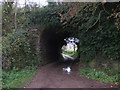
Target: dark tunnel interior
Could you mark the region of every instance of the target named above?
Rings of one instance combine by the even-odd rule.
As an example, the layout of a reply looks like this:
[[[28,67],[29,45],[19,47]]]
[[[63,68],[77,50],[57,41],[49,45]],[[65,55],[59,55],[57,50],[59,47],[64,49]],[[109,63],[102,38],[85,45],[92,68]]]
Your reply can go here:
[[[51,28],[47,28],[43,30],[41,35],[40,38],[40,54],[42,55],[40,55],[43,61],[44,59],[44,61],[47,60],[47,62],[56,61],[57,61],[63,56],[61,55],[62,49],[61,51],[62,46],[66,44],[67,43],[63,40],[70,35],[68,34],[70,33],[65,32],[67,33],[63,32],[58,32],[63,29],[60,28],[62,27],[60,27],[56,29],[56,27],[49,27]]]

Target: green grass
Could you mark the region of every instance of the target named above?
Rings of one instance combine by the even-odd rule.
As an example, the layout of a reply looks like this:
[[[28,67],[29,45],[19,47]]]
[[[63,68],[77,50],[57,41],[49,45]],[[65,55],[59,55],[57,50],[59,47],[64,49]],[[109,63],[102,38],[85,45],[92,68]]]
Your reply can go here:
[[[65,51],[62,53],[70,56],[73,56],[75,54],[73,53],[65,52]]]
[[[69,53],[73,53],[74,51],[74,49],[64,49],[62,50]],[[78,48],[75,48],[75,53],[77,49]]]
[[[3,80],[2,87],[5,88],[18,88],[25,84],[29,82],[35,74],[36,72],[35,68],[33,68],[27,67],[27,68],[20,70],[14,68],[12,71],[8,72],[3,71],[2,75],[3,73]]]
[[[79,72],[81,74],[89,78],[100,81],[106,83],[113,83],[118,84],[118,73],[117,73],[114,75],[109,75],[103,71],[99,70],[100,69],[86,68],[82,68],[84,69],[80,69]],[[112,73],[112,70],[111,71]]]

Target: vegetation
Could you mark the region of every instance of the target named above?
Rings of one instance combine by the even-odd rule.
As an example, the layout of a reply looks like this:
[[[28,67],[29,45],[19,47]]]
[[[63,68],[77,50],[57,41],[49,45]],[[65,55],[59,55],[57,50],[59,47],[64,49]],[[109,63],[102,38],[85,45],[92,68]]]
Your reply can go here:
[[[79,72],[83,75],[89,78],[100,81],[106,83],[113,83],[117,85],[118,85],[119,80],[118,77],[118,71],[115,71],[111,69],[112,70],[108,69],[110,70],[101,70],[93,68],[82,68],[84,69],[80,69]],[[111,73],[116,73],[113,75],[111,75]]]
[[[65,52],[65,51],[62,53],[70,56],[73,56],[75,54],[73,53]]]
[[[72,28],[71,29],[72,34],[73,34],[78,37],[80,41],[78,47],[80,47],[79,51],[81,54],[83,53],[87,55],[89,57],[94,58],[98,53],[100,56],[104,55],[111,59],[118,60],[120,58],[118,54],[120,50],[119,46],[118,44],[120,43],[118,39],[120,32],[119,33],[119,28],[115,26],[116,20],[117,19],[118,21],[119,15],[118,9],[117,7],[119,6],[118,3],[107,3],[103,5],[102,3],[95,3],[97,4],[91,3],[73,3],[66,14],[62,14],[61,19],[62,21],[63,19],[63,24],[67,31],[68,27]],[[115,17],[110,15],[114,12],[116,12],[117,16]],[[112,7],[108,10],[107,8],[107,5]],[[76,30],[76,31],[73,30],[77,29]],[[111,10],[114,9],[113,11]],[[115,52],[114,54],[112,53]],[[68,16],[69,14],[69,18]],[[84,5],[81,5],[82,4]],[[76,13],[73,13],[74,12]]]
[[[24,69],[18,70],[20,69],[15,68],[11,71],[6,73],[7,72],[3,71],[3,86],[1,87],[6,88],[16,88],[20,87],[25,84],[29,82],[35,74],[37,72],[34,70],[37,70],[33,67],[27,67]]]
[[[1,4],[3,5],[3,7],[2,14],[3,12],[2,24],[3,28],[2,29],[2,39],[3,37],[2,44],[2,52],[3,66],[2,64],[3,72],[3,78],[2,80],[4,85],[3,86],[8,88],[13,87],[17,87],[21,86],[24,82],[25,78],[27,80],[29,79],[35,74],[34,67],[39,66],[42,61],[40,55],[41,51],[39,51],[39,45],[37,45],[40,37],[39,37],[45,29],[43,28],[48,28],[45,30],[51,30],[51,32],[55,32],[56,36],[60,37],[58,44],[54,43],[57,45],[62,44],[61,45],[58,49],[61,49],[62,45],[67,44],[62,40],[69,37],[76,37],[80,40],[77,44],[78,49],[75,55],[75,57],[77,56],[81,61],[86,63],[88,64],[92,62],[92,66],[95,67],[93,66],[99,63],[95,63],[92,61],[101,62],[98,66],[102,65],[102,61],[109,62],[116,61],[120,60],[120,39],[119,41],[120,35],[120,11],[119,13],[120,8],[118,7],[120,7],[119,3],[87,3],[89,2],[83,3],[63,3],[61,4],[49,3],[49,5],[44,7],[37,7],[37,5],[26,5],[25,7],[21,8],[14,6],[14,2],[5,2]],[[95,69],[85,69],[81,70],[81,73],[93,79],[100,80],[106,82],[118,82],[118,79],[117,74],[110,76],[106,73],[103,71]],[[102,57],[105,59],[95,59],[98,57]],[[29,66],[34,68],[32,69],[25,68]],[[51,29],[52,27],[56,27],[52,30]],[[114,70],[109,71],[113,73]],[[13,12],[17,9],[17,12]],[[31,77],[29,78],[26,77]]]
[[[14,9],[16,8],[13,4],[12,2],[8,2],[3,3],[3,16],[2,20],[3,28],[2,27],[3,32],[2,36],[3,40],[2,39],[3,59],[3,68],[5,71],[9,71],[13,69],[14,68],[23,68],[27,65],[28,66],[33,66],[39,64],[40,60],[40,57],[39,59],[38,54],[36,50],[35,43],[35,37],[36,39],[35,33],[34,35],[32,31],[30,31],[28,23],[29,22],[29,18],[27,17],[30,16],[26,14],[26,16],[24,16],[24,11],[20,8],[18,8],[18,10],[16,22],[14,22],[14,17],[12,16],[16,16],[14,14]],[[17,29],[14,28],[14,23],[17,23]],[[9,17],[7,13],[10,13],[10,15]],[[9,23],[10,22],[12,23]],[[10,24],[12,25],[9,25]],[[8,26],[5,26],[6,25]]]
[[[30,28],[28,24],[29,22],[29,16],[26,10],[24,13],[24,10],[21,8],[17,8],[17,11],[19,12],[14,12],[16,8],[16,6],[14,6],[14,2],[5,2],[3,3],[2,4],[3,8],[2,9],[3,16],[2,21],[2,41],[2,69],[3,67],[2,80],[3,88],[17,88],[26,83],[34,76],[35,72],[35,67],[39,65],[41,60],[38,54],[39,54],[36,49],[35,42],[37,34],[33,33],[29,28]],[[31,6],[28,6],[28,10],[30,7]],[[15,13],[18,15],[16,16],[15,17]],[[29,67],[31,68],[28,68]]]
[[[118,37],[119,39],[120,34],[119,29],[119,8],[116,8],[120,6],[119,5],[118,3],[81,3],[64,3],[60,5],[57,5],[59,6],[53,4],[49,6],[42,9],[43,10],[38,10],[34,13],[34,11],[30,20],[35,25],[43,24],[44,22],[44,26],[55,25],[57,24],[62,25],[63,29],[64,30],[54,30],[54,32],[61,33],[59,32],[64,32],[68,34],[68,35],[62,37],[67,37],[71,36],[79,38],[80,42],[79,41],[78,47],[80,47],[79,52],[79,54],[82,53],[86,54],[89,57],[91,57],[91,61],[96,55],[104,56],[108,57],[110,59],[119,60],[119,58],[120,58],[118,54],[120,50],[119,43],[120,43]],[[108,10],[108,6],[110,7]],[[34,18],[38,18],[37,20]],[[41,17],[43,18],[40,18]]]

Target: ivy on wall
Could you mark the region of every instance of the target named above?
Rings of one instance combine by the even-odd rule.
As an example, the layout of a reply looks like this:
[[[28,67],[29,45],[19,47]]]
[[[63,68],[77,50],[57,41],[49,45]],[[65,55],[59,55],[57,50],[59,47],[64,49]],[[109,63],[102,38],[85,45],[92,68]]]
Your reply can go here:
[[[119,30],[120,25],[119,21],[120,19],[119,4],[117,3],[63,3],[59,5],[54,5],[48,6],[32,13],[31,21],[35,24],[39,24],[38,25],[42,24],[46,25],[46,26],[50,24],[55,26],[57,24],[61,24],[63,29],[61,30],[54,31],[57,32],[62,32],[60,31],[70,34],[71,36],[79,38],[80,41],[78,46],[79,48],[78,52],[83,53],[91,57],[95,57],[97,55],[104,55],[110,59],[117,60],[119,60],[120,59],[119,55],[120,51],[120,45],[119,47],[120,41],[120,34]]]

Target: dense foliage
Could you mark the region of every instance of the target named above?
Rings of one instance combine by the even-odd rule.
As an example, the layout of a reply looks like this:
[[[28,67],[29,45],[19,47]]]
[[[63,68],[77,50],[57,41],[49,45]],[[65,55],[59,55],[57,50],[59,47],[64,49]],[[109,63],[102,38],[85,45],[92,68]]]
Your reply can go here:
[[[51,32],[51,33],[55,32],[56,33],[50,35],[52,35],[57,34],[54,36],[58,36],[57,40],[57,44],[53,40],[53,44],[57,45],[62,44],[60,45],[66,44],[62,42],[64,38],[72,37],[76,37],[80,40],[77,44],[78,48],[77,52],[74,57],[81,55],[80,60],[82,56],[82,55],[88,59],[84,59],[82,60],[88,63],[88,62],[94,60],[92,59],[98,56],[101,57],[103,56],[108,58],[106,59],[108,60],[110,59],[114,61],[120,59],[120,11],[120,5],[117,3],[70,3],[72,2],[59,4],[58,5],[54,3],[49,3],[49,5],[41,8],[37,7],[37,5],[31,6],[26,6],[23,8],[17,8],[17,12],[15,12],[16,8],[13,2],[7,2],[2,4],[3,6],[2,15],[3,13],[2,22],[2,48],[3,80],[5,87],[11,87],[16,84],[16,83],[20,79],[26,80],[25,76],[26,77],[32,77],[34,73],[34,69],[31,70],[27,68],[29,70],[23,69],[22,71],[19,69],[24,68],[27,66],[38,66],[40,63],[40,52],[37,51],[37,44],[36,46],[37,39],[44,29],[45,28]],[[105,73],[101,71],[86,69],[82,70],[82,75],[86,75],[94,79],[101,80],[105,82],[108,82],[102,78],[106,78],[110,80],[108,81],[114,82],[118,82],[118,79],[117,74],[113,76],[110,76]],[[61,49],[62,46],[59,46],[58,49]],[[21,86],[18,84],[15,87]],[[37,26],[37,31],[35,31]],[[17,14],[16,18],[15,14]],[[33,72],[33,74],[29,73]],[[57,39],[53,37],[52,37],[52,38]],[[50,29],[53,28],[52,30]]]
[[[117,3],[62,3],[64,4],[56,5],[52,5],[41,9],[34,12],[32,12],[32,16],[30,20],[35,24],[39,24],[46,25],[46,26],[50,24],[54,25],[58,24],[62,24],[63,30],[55,31],[56,32],[62,31],[68,34],[71,36],[79,38],[80,41],[78,46],[79,50],[78,49],[79,53],[84,53],[86,56],[91,57],[91,61],[96,55],[105,56],[110,59],[114,60],[118,60],[120,59],[119,55],[120,51],[120,45],[119,47],[120,42],[119,38],[120,38],[119,24],[120,16],[119,9],[119,4]],[[65,37],[67,38],[69,35]]]
[[[3,10],[2,8],[3,13],[2,24],[3,25],[2,30],[3,31],[2,36],[3,40],[2,41],[2,56],[3,64],[3,68],[5,71],[9,71],[13,69],[14,68],[24,68],[26,66],[34,66],[39,65],[40,61],[40,58],[38,56],[38,52],[36,51],[35,40],[35,35],[30,30],[28,25],[29,21],[28,15],[27,12],[24,16],[24,10],[20,8],[17,9],[18,13],[17,14],[16,21],[15,23],[15,11],[14,13],[15,7],[13,4],[14,3],[8,2],[9,3],[5,2],[7,3],[3,3]],[[17,29],[15,29],[15,24],[16,22],[17,23]]]
[[[65,28],[67,28],[71,27],[73,31],[74,35],[75,36],[79,38],[80,42],[78,47],[80,47],[79,51],[82,53],[84,53],[89,56],[92,57],[94,57],[99,54],[102,56],[103,55],[107,56],[109,58],[116,60],[120,59],[119,55],[120,51],[119,43],[120,44],[119,38],[120,34],[119,30],[119,25],[118,21],[120,20],[119,6],[119,4],[117,3],[107,3],[103,5],[102,3],[73,3],[71,8],[69,8],[69,10],[66,14],[61,17],[63,20],[63,24]],[[113,16],[110,15],[113,13],[115,14],[114,12],[116,12],[116,14],[115,18],[113,14]],[[107,6],[109,6],[109,10],[108,8]],[[116,26],[116,22],[117,24],[118,26]]]
[[[37,8],[32,9],[29,7],[27,7],[27,11],[25,13],[23,9],[19,8],[18,9],[17,18],[16,22],[15,22],[14,17],[14,12],[15,8],[12,2],[8,2],[10,3],[3,3],[3,17],[2,21],[3,27],[3,65],[7,66],[6,68],[12,69],[14,67],[24,67],[24,63],[30,65],[34,63],[37,63],[37,61],[34,62],[34,58],[37,57],[36,49],[35,44],[35,39],[33,38],[37,37],[30,31],[29,27],[32,26],[39,26],[40,30],[45,30],[41,28],[53,26],[63,27],[59,30],[57,29],[53,30],[56,34],[61,35],[62,38],[66,38],[70,36],[77,37],[80,41],[78,45],[78,50],[79,54],[84,54],[89,57],[93,58],[98,55],[101,56],[105,56],[113,60],[119,60],[120,58],[119,54],[120,52],[120,45],[119,47],[120,42],[119,38],[120,34],[119,29],[119,22],[120,18],[119,5],[118,3],[64,3],[57,5],[55,3],[51,3],[51,4],[42,8]],[[14,23],[16,23],[18,27],[16,31]],[[67,34],[62,34],[65,33]]]

